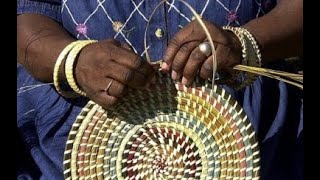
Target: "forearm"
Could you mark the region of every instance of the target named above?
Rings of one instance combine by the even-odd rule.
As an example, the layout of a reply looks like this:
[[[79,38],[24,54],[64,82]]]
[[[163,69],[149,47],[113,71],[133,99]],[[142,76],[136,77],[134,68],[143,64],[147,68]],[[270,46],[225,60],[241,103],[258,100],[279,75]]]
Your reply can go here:
[[[45,16],[36,14],[24,14],[17,16],[17,54],[18,62],[22,64],[35,78],[43,82],[52,82],[52,76],[55,62],[61,51],[71,42],[75,40],[55,21]]]
[[[269,62],[273,59],[289,57],[302,55],[303,51],[303,47],[302,43],[303,39],[303,0],[280,0],[277,6],[270,12],[266,15],[260,18],[251,21],[243,26],[245,28],[251,32],[259,43],[261,47],[262,59],[263,63]]]

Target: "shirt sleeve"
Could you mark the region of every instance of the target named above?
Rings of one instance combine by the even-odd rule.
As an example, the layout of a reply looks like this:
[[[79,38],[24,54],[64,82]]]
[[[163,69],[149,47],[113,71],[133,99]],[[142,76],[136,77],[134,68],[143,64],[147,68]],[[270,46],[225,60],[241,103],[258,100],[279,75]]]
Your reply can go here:
[[[17,0],[17,14],[32,13],[34,13],[44,15],[53,19],[59,22],[61,22],[61,1],[59,0]]]

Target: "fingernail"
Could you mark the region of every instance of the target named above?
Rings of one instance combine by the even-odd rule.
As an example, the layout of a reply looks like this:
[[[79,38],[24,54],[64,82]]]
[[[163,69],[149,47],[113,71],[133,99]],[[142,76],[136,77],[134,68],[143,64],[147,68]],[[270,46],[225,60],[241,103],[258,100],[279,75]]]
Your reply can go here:
[[[172,79],[175,80],[177,79],[177,72],[176,72],[173,70],[171,74]]]
[[[188,78],[187,80],[184,76],[182,79],[182,84],[184,85],[188,85],[189,83]]]
[[[167,63],[165,62],[164,61],[161,65],[161,70],[168,71],[169,69],[169,67]]]

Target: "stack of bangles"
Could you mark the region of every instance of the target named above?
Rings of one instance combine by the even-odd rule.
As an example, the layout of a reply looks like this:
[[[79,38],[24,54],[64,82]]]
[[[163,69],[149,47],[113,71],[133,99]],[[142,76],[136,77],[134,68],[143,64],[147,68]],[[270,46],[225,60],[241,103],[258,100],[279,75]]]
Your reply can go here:
[[[261,67],[262,63],[261,62],[261,53],[257,42],[252,34],[247,30],[243,28],[239,27],[223,26],[223,29],[231,32],[235,34],[239,40],[241,44],[242,50],[242,58],[241,65],[257,67]],[[256,80],[256,75],[251,73],[235,71],[233,75],[230,77],[224,76],[223,72],[219,72],[219,78],[216,82],[220,84],[225,84],[233,88],[238,90],[243,88],[249,85]]]
[[[76,59],[77,56],[81,50],[82,49],[87,45],[97,42],[96,40],[79,40],[74,42],[73,42],[64,48],[58,57],[55,64],[53,73],[53,77],[54,85],[58,93],[67,98],[74,98],[80,96],[78,95],[85,96],[86,96],[86,93],[81,90],[77,84],[74,77],[74,66]],[[67,85],[73,90],[65,90],[64,91],[63,86],[60,86],[59,79],[59,74],[60,68],[62,64],[65,60],[65,68],[64,70],[67,81]]]

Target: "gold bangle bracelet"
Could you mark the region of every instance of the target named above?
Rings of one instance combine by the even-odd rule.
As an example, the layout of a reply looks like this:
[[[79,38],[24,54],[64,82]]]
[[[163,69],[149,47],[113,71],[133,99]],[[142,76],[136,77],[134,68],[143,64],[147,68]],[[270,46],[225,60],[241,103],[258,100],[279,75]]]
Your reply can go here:
[[[242,72],[241,72],[234,70],[234,72],[230,75],[232,76],[222,73],[224,72],[220,72],[219,75],[221,76],[221,80],[218,80],[217,82],[228,85],[229,86],[235,89],[241,89],[243,82],[244,81],[240,80],[242,76],[240,75],[246,75]],[[223,26],[222,29],[228,31],[232,32],[238,39],[241,45],[242,49],[242,55],[241,64],[243,65],[247,65],[248,61],[247,48],[243,33],[242,32],[241,30],[236,27],[228,26]]]
[[[72,91],[65,91],[61,89],[59,82],[59,73],[60,67],[63,61],[66,57],[67,55],[75,45],[79,43],[79,41],[74,41],[65,47],[59,55],[57,59],[54,67],[53,76],[53,81],[56,91],[64,97],[69,98],[74,98],[78,96],[80,96],[79,95]]]
[[[81,49],[83,49],[86,45],[97,42],[96,40],[85,40],[76,44],[76,45],[69,53],[65,63],[65,74],[69,85],[73,90],[75,92],[79,94],[79,95],[86,96],[86,93],[81,90],[78,86],[75,80],[74,75],[74,63],[77,56]]]
[[[241,28],[239,27],[240,30],[244,36],[247,48],[248,54],[247,53],[248,59],[248,64],[246,65],[253,67],[261,67],[262,64],[261,53],[257,42],[253,36],[249,31],[244,28]],[[256,80],[257,76],[257,75],[252,73],[246,72],[245,74],[246,76],[243,82],[239,87],[239,89],[251,84]]]
[[[240,29],[243,33],[249,40],[249,41],[252,45],[253,48],[255,52],[256,58],[256,65],[257,63],[256,67],[261,67],[262,63],[262,57],[260,49],[256,40],[252,34],[246,29],[244,28],[240,28]]]
[[[239,27],[224,26],[223,28],[224,30],[228,30],[234,33],[238,38],[240,42],[243,49],[242,50],[242,59],[243,57],[241,64],[247,66],[261,67],[261,56],[259,48],[256,41],[255,40],[250,32],[243,28]],[[233,88],[238,90],[241,89],[255,81],[255,80],[257,76],[254,74],[246,72],[238,72],[240,73],[235,73],[233,77],[227,81]],[[239,79],[243,79],[240,83]]]
[[[246,35],[245,40],[247,48],[247,66],[255,67],[259,67],[259,64],[257,63],[257,59],[256,55],[254,51],[255,51],[251,42],[249,41],[251,41]],[[244,79],[242,83],[240,84],[239,85],[236,89],[241,89],[251,84],[256,80],[257,76],[257,75],[252,73],[246,72],[242,72]]]
[[[223,26],[223,29],[231,32],[236,35],[241,44],[242,50],[242,57],[241,64],[243,65],[247,65],[247,47],[245,41],[244,36],[242,32],[239,28],[230,26]]]

